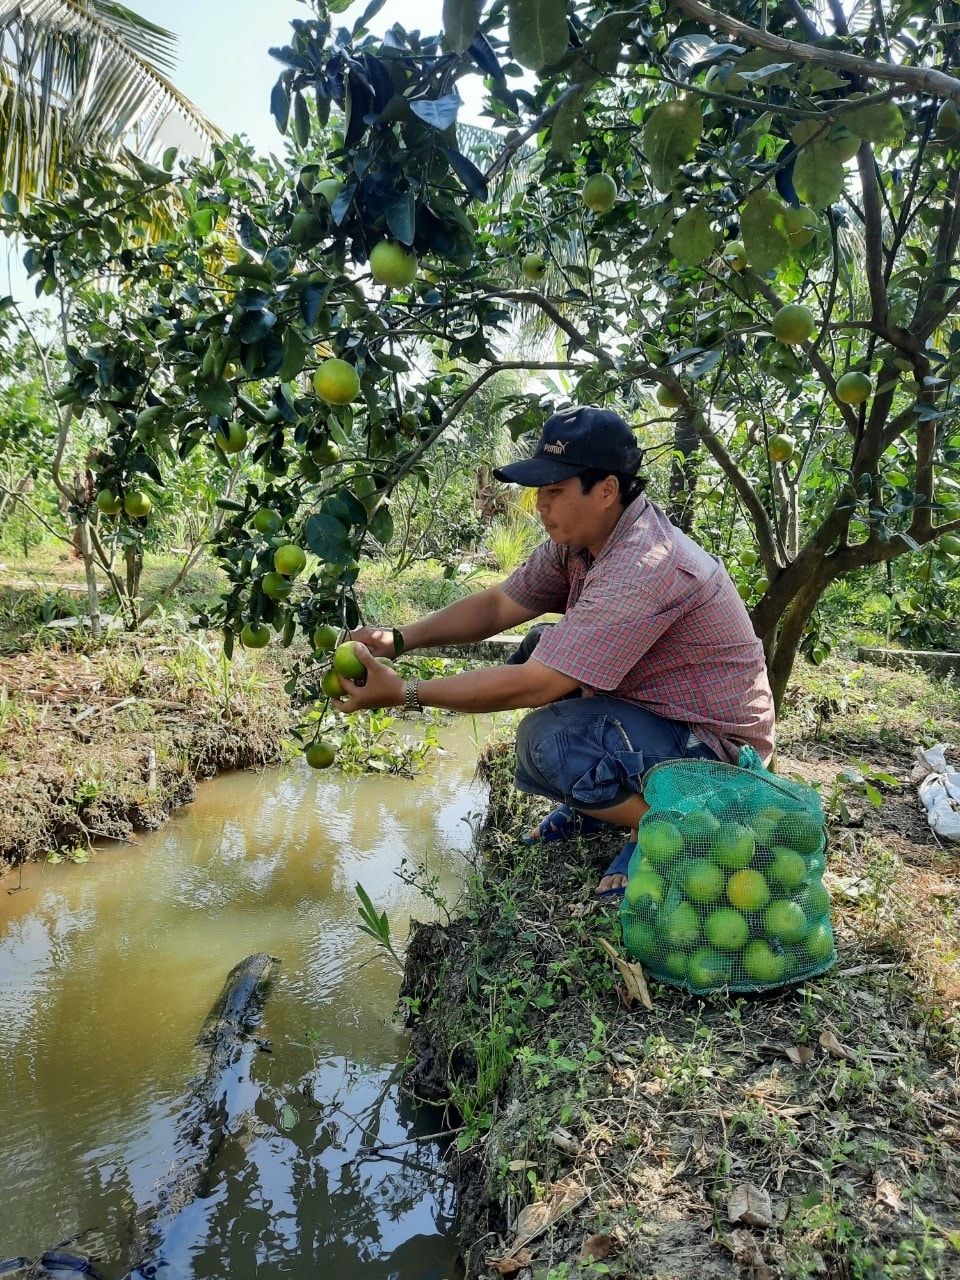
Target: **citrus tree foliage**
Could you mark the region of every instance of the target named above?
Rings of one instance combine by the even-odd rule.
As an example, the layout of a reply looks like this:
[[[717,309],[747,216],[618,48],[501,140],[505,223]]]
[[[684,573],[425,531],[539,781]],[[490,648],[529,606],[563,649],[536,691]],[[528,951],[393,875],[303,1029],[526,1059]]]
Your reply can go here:
[[[0,326],[0,349],[3,373],[0,377],[0,537],[4,534],[8,522],[23,501],[33,501],[35,482],[48,479],[57,440],[57,424],[48,402],[36,351],[27,335],[10,323],[10,311],[5,309]]]
[[[956,29],[933,4],[818,11],[795,0],[714,10],[696,0],[619,9],[568,0],[510,0],[509,4],[446,5],[443,37],[425,38],[396,26],[376,42],[361,19],[348,31],[326,12],[294,24],[270,107],[300,160],[291,178],[222,146],[212,167],[181,182],[185,237],[146,251],[122,269],[156,275],[156,302],[70,356],[75,402],[104,412],[113,429],[102,484],[161,486],[166,463],[200,446],[236,448],[252,467],[217,542],[233,586],[223,615],[228,645],[245,624],[265,623],[287,641],[321,621],[356,621],[350,590],[368,531],[379,544],[390,540],[390,495],[403,476],[429,473],[429,449],[481,385],[501,369],[531,365],[565,370],[575,401],[620,403],[665,418],[681,457],[675,496],[698,535],[725,551],[732,530],[747,529],[762,568],[749,599],[778,699],[823,592],[842,575],[939,543],[948,553],[960,524],[960,430],[955,423],[960,281],[954,267],[960,227],[960,82],[939,69],[957,64]],[[491,123],[502,141],[495,158],[477,163],[457,144],[458,80],[484,75]],[[557,360],[533,362],[511,358],[511,327],[520,308],[536,308],[556,332]],[[498,405],[514,436],[535,432],[556,402],[534,386]],[[293,542],[316,555],[312,573],[278,586],[272,558],[280,542]],[[41,278],[66,269],[65,239],[39,266]]]

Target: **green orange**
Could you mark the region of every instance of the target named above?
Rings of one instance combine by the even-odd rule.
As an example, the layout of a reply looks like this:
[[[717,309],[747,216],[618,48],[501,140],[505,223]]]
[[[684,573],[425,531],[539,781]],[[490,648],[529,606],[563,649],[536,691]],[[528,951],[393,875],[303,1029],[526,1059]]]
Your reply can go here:
[[[784,846],[774,846],[771,850],[771,861],[767,871],[769,878],[787,889],[795,889],[804,883],[807,876],[807,864],[803,857],[794,850]]]
[[[328,697],[338,699],[342,698],[345,694],[344,688],[336,671],[331,668],[325,673],[320,682],[320,686],[323,693]]]
[[[332,765],[336,757],[336,749],[332,743],[324,740],[318,740],[310,745],[304,752],[307,763],[311,768],[324,769]]]
[[[807,931],[809,925],[802,908],[798,903],[782,899],[772,902],[765,910],[763,916],[763,928],[768,937],[788,944],[800,941]]]
[[[277,548],[274,554],[274,568],[278,573],[288,577],[293,577],[300,573],[306,565],[306,555],[302,548],[295,544],[287,543]]]
[[[695,990],[711,990],[724,986],[729,979],[730,969],[730,959],[709,947],[700,947],[690,956],[687,967],[687,980]]]
[[[759,910],[767,905],[771,897],[769,885],[762,873],[754,869],[747,868],[733,872],[728,880],[726,887],[726,896],[734,908],[747,911]]]
[[[686,902],[681,902],[662,922],[663,934],[669,944],[674,947],[689,948],[700,937],[700,918],[694,906]]]
[[[739,911],[732,908],[718,908],[707,916],[704,922],[704,934],[712,946],[723,951],[734,951],[744,946],[749,938],[749,927],[747,921]]]
[[[665,884],[663,878],[654,869],[641,866],[630,875],[624,894],[624,902],[631,906],[635,906],[648,903],[662,903],[665,892]]]
[[[776,844],[788,847],[803,855],[809,855],[817,852],[823,840],[823,824],[815,815],[803,811],[785,815],[778,823],[774,833]]]
[[[638,846],[642,855],[657,864],[666,862],[678,856],[683,850],[683,838],[678,828],[668,821],[661,819],[649,819],[641,822],[638,832]]]
[[[779,981],[785,976],[786,964],[784,957],[773,949],[766,941],[756,940],[749,943],[740,956],[740,962],[746,975],[754,981],[764,983],[774,983]]]
[[[804,947],[811,961],[818,964],[830,959],[834,952],[834,943],[831,929],[828,924],[820,923],[813,926],[804,939]]]
[[[240,634],[241,643],[245,648],[254,649],[260,649],[266,647],[270,641],[270,628],[264,624],[257,622],[248,622],[243,627]]]
[[[366,668],[356,652],[355,641],[345,641],[336,648],[333,655],[333,667],[339,675],[353,681],[362,678],[366,673]]]
[[[324,623],[319,625],[313,630],[312,641],[315,651],[330,652],[335,648],[339,634],[338,629],[329,624]]]
[[[293,589],[293,583],[285,576],[275,571],[270,571],[264,575],[261,585],[264,595],[275,601],[283,601],[289,597]]]
[[[721,866],[734,870],[747,867],[752,860],[756,850],[756,840],[754,832],[748,828],[736,823],[722,823],[714,834],[711,849],[714,860]]]
[[[689,900],[699,905],[709,904],[717,900],[722,895],[724,884],[724,875],[722,869],[711,860],[704,858],[696,858],[685,865],[682,874],[682,888]]]

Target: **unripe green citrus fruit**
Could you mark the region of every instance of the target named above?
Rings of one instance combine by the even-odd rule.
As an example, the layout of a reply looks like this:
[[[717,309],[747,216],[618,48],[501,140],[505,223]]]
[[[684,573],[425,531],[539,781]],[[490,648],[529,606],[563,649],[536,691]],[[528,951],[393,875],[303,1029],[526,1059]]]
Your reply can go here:
[[[270,571],[264,575],[261,585],[264,595],[275,601],[283,601],[289,597],[293,589],[292,581],[278,572]]]
[[[775,845],[771,850],[771,860],[768,870],[769,877],[784,888],[792,890],[800,887],[807,878],[807,865],[805,859],[793,849]]]
[[[960,555],[960,536],[949,533],[941,536],[938,541],[937,546],[944,552],[949,555],[954,556]]]
[[[687,979],[691,986],[697,990],[708,990],[724,986],[729,979],[730,965],[729,959],[708,947],[700,947],[690,957],[687,968]]]
[[[834,947],[832,934],[830,928],[824,923],[815,924],[804,940],[804,947],[811,960],[816,963],[820,963],[828,959],[833,955]]]
[[[812,310],[801,304],[788,304],[780,309],[774,316],[771,323],[772,332],[777,339],[786,344],[798,344],[807,341],[814,331],[815,319]]]
[[[744,270],[747,265],[746,249],[741,241],[730,241],[724,246],[723,257],[730,270],[737,272]]]
[[[823,825],[813,814],[799,812],[784,815],[778,824],[775,833],[775,843],[792,849],[805,856],[816,853],[821,846],[823,839]]]
[[[525,278],[532,282],[538,282],[542,280],[547,270],[547,260],[538,253],[529,253],[524,256],[521,265],[521,271]]]
[[[294,544],[286,543],[277,548],[274,554],[274,567],[277,572],[287,577],[294,577],[302,571],[306,564],[306,555],[302,548]]]
[[[306,761],[311,768],[324,769],[332,765],[336,757],[336,749],[329,741],[320,740],[311,744],[304,753]]]
[[[312,462],[319,466],[329,465],[340,460],[341,450],[335,441],[328,439],[311,451],[310,455]]]
[[[841,376],[836,385],[836,397],[840,402],[852,405],[860,404],[867,400],[873,389],[872,380],[865,374],[859,371],[851,371]]]
[[[669,386],[660,383],[657,388],[656,395],[657,402],[664,408],[676,408],[682,403],[680,399]]]
[[[756,982],[773,983],[780,981],[784,975],[786,967],[784,957],[773,950],[767,942],[756,940],[749,943],[739,959],[747,976]]]
[[[837,123],[832,126],[827,136],[827,140],[831,148],[843,162],[849,161],[856,156],[862,141],[859,136],[853,134],[847,126],[841,123]]]
[[[942,137],[950,137],[960,132],[960,110],[952,99],[945,99],[938,109],[936,120],[936,133]]]
[[[255,512],[252,521],[255,530],[265,536],[271,536],[277,533],[281,527],[282,521],[280,514],[272,508],[261,508]]]
[[[313,187],[313,194],[319,195],[326,201],[328,205],[332,206],[342,190],[343,185],[338,179],[331,177],[320,179]]]
[[[767,451],[770,461],[781,464],[790,460],[795,452],[794,439],[785,433],[778,433],[769,438]]]
[[[313,378],[314,389],[319,398],[332,405],[345,405],[356,399],[360,390],[360,379],[355,368],[346,361],[338,358],[329,358],[318,367]]]
[[[816,213],[806,206],[790,206],[784,211],[783,222],[791,248],[795,249],[803,247],[813,239],[819,226],[819,220]]]
[[[642,855],[655,864],[669,861],[683,851],[683,838],[677,827],[663,819],[654,819],[640,824],[638,835],[638,846]]]
[[[371,252],[369,260],[371,271],[375,280],[394,289],[405,288],[413,281],[417,273],[418,266],[416,254],[397,243],[384,240],[377,244]]]
[[[665,884],[662,877],[652,868],[640,867],[629,878],[624,895],[624,900],[628,905],[635,906],[650,902],[658,904],[662,902],[665,892]]]
[[[246,429],[241,423],[231,421],[223,424],[218,430],[215,436],[215,443],[225,454],[236,454],[242,451],[247,444],[248,436]]]
[[[100,490],[97,494],[95,499],[97,507],[102,514],[109,515],[117,515],[123,508],[123,499],[117,494],[109,490]]]
[[[716,901],[723,891],[724,881],[723,871],[712,860],[697,858],[685,865],[683,872],[683,887],[687,897],[693,902],[699,904],[706,904]]]
[[[742,565],[748,568],[753,567],[758,563],[759,555],[755,550],[748,548],[741,552],[739,558]]]
[[[312,638],[314,649],[321,652],[330,652],[336,647],[339,631],[330,624],[320,624],[315,628]]]
[[[603,214],[612,209],[618,194],[618,188],[616,182],[610,175],[603,173],[597,173],[590,176],[585,183],[581,194],[584,202],[588,208],[595,212]]]
[[[333,667],[339,675],[354,681],[366,675],[366,668],[356,652],[356,646],[354,641],[345,641],[337,647],[333,655]]]
[[[242,628],[240,636],[241,643],[245,648],[254,649],[260,649],[266,647],[270,641],[270,628],[264,624],[257,622],[249,622]]]
[[[695,907],[688,902],[682,902],[661,922],[664,935],[670,945],[687,949],[696,942],[700,934],[700,917]]]
[[[345,692],[339,676],[335,670],[331,668],[324,675],[321,680],[320,685],[322,692],[328,697],[338,699],[342,698]]]
[[[126,492],[123,503],[124,510],[128,516],[135,518],[144,517],[148,514],[152,506],[152,502],[148,494],[139,488]]]
[[[768,937],[786,944],[795,943],[803,937],[808,928],[808,922],[800,904],[785,900],[778,900],[769,904],[763,912],[763,928]]]
[[[713,947],[723,951],[734,951],[745,945],[749,937],[749,926],[741,912],[732,908],[718,908],[707,916],[704,922],[704,932],[707,939]]]
[[[712,856],[719,865],[734,870],[748,866],[755,854],[756,843],[754,833],[748,828],[736,823],[724,823],[714,834],[712,845]]]

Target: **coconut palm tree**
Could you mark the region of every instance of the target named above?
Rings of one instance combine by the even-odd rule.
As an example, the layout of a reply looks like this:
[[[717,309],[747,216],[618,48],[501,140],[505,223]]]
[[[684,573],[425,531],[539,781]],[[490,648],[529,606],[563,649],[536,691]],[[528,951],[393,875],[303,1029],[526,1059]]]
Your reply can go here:
[[[22,200],[56,190],[59,176],[74,157],[97,155],[113,158],[126,146],[148,160],[171,141],[164,128],[178,117],[197,141],[191,149],[203,155],[224,134],[166,78],[173,67],[176,36],[113,0],[0,0],[0,189],[13,191]]]

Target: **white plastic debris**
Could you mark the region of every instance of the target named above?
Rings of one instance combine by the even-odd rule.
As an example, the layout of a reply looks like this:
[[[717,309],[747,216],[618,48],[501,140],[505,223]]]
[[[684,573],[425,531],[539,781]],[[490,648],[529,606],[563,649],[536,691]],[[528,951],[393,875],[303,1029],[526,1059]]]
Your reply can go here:
[[[946,751],[952,748],[953,744],[945,743],[926,749],[916,750],[917,764],[912,775],[913,780],[920,780],[919,796],[927,812],[928,823],[935,834],[943,839],[960,841],[960,772],[949,765],[946,759]]]

